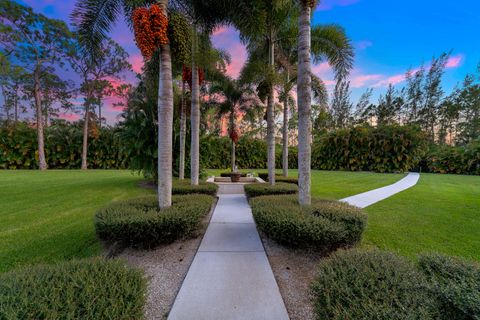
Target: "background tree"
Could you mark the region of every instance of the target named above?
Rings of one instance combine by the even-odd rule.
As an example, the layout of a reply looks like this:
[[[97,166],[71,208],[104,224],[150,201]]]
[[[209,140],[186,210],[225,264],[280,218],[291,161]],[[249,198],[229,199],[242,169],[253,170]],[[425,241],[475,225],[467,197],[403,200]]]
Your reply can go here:
[[[350,97],[351,93],[350,88],[350,82],[343,79],[339,79],[336,84],[333,94],[331,105],[331,111],[334,123],[335,123],[335,128],[345,128],[351,124],[353,104]]]
[[[88,166],[87,162],[90,115],[95,112],[94,105],[101,105],[104,94],[114,94],[114,82],[122,81],[122,76],[124,72],[131,70],[131,66],[128,60],[128,55],[123,48],[111,39],[105,39],[100,45],[100,50],[93,56],[81,47],[77,47],[76,54],[71,57],[70,62],[71,66],[79,75],[82,81],[79,90],[84,98],[83,108],[84,116],[83,140],[81,169],[86,170]]]
[[[54,67],[63,67],[65,58],[70,54],[72,35],[67,26],[63,21],[50,19],[41,14],[34,13],[32,9],[12,1],[8,0],[0,0],[0,28],[3,34],[0,41],[3,52],[11,52],[20,66],[24,68],[31,78],[33,82],[33,92],[35,108],[38,143],[38,148],[39,168],[43,170],[47,169],[44,145],[42,98],[42,78],[48,69]]]

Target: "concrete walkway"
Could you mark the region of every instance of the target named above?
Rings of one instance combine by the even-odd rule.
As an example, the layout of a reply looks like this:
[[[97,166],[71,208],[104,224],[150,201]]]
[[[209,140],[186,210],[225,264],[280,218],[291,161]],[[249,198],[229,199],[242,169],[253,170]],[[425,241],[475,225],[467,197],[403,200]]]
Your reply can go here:
[[[358,207],[364,208],[390,197],[400,192],[410,188],[417,184],[420,177],[420,173],[409,173],[406,177],[393,184],[366,192],[353,196],[342,199],[339,201],[345,202]]]
[[[289,319],[289,317],[253,219],[252,213],[243,191],[243,187],[219,184],[219,199],[211,220],[201,244],[177,296],[168,319],[173,320],[203,319],[208,320],[222,319],[277,320]]]

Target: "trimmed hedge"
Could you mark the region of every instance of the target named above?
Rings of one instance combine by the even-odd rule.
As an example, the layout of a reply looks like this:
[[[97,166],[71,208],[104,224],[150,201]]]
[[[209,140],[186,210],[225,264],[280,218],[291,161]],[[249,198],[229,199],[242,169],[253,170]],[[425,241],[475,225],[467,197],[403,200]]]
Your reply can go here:
[[[199,194],[204,194],[214,196],[216,196],[218,188],[217,184],[205,182],[200,181],[198,185],[191,185],[189,180],[180,180],[176,179],[173,183],[172,190],[172,194],[176,195]]]
[[[82,141],[83,132],[80,123],[71,124],[57,120],[55,123],[44,129],[45,139],[45,148],[46,160],[49,168],[62,169],[71,169],[80,168],[81,163]],[[38,148],[36,132],[35,128],[28,126],[24,123],[20,123],[15,127],[0,127],[0,169],[34,169],[38,168],[38,157],[37,152]],[[89,145],[87,158],[89,169],[121,169],[128,168],[128,163],[126,154],[120,150],[120,142],[116,135],[118,131],[116,128],[105,127],[100,129],[92,128],[89,134]]]
[[[462,260],[462,259],[444,256],[436,254],[425,255],[420,257],[419,262],[420,268],[432,283],[441,305],[441,313],[445,319],[453,320],[480,319],[480,265]]]
[[[425,138],[421,131],[416,127],[392,125],[391,126],[371,127],[356,127],[338,130],[327,134],[314,143],[312,150],[312,168],[316,169],[325,170],[370,171],[377,172],[403,172],[408,171],[417,166],[424,152]]]
[[[146,290],[146,282],[142,272],[136,269],[126,267],[123,263],[114,260],[88,259],[60,263],[52,265],[39,265],[16,271],[0,274],[0,319],[126,319],[143,319]]]
[[[277,182],[290,183],[298,185],[298,178],[292,177],[287,177],[280,175],[276,174],[275,177],[275,181]],[[268,173],[259,173],[258,176],[265,181],[268,181]]]
[[[420,164],[421,170],[424,172],[450,174],[461,174],[480,175],[480,141],[475,141],[467,145],[455,147],[451,146],[431,146],[426,155]]]
[[[212,196],[198,194],[194,195],[177,195],[172,197],[172,207],[159,210],[156,196],[152,196],[134,199],[113,203],[97,212],[94,221],[97,234],[100,239],[110,242],[116,242],[127,246],[145,248],[152,248],[162,244],[170,243],[178,239],[187,237],[192,235],[199,227],[203,218],[209,213],[214,200]]]
[[[294,194],[298,192],[298,186],[293,184],[287,183],[281,183],[279,182],[272,186],[267,183],[261,183],[245,184],[244,188],[246,195],[250,198],[261,196],[270,195],[283,195]]]
[[[328,250],[343,246],[350,246],[360,241],[367,222],[367,215],[360,209],[341,202],[312,199],[312,206],[301,207],[296,196],[264,196],[251,199],[250,204],[258,228],[272,239],[287,246],[309,248],[320,250]]]
[[[425,276],[411,263],[407,259],[399,257],[391,253],[377,250],[367,251],[353,250],[341,250],[334,253],[327,259],[321,261],[317,277],[311,286],[315,305],[315,312],[318,319],[393,319],[435,319],[439,317],[437,301],[431,293],[430,286]]]

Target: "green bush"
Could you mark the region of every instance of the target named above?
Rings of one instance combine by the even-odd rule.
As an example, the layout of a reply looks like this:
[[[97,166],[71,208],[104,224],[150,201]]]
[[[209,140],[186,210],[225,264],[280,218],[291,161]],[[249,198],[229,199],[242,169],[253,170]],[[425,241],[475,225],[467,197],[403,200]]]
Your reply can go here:
[[[82,141],[83,131],[80,123],[71,124],[64,121],[57,120],[44,130],[45,138],[45,148],[46,160],[49,168],[62,169],[69,169],[80,168],[81,163]],[[38,146],[36,132],[35,128],[31,127],[24,123],[20,123],[15,127],[0,127],[0,169],[34,169],[38,168]],[[94,169],[122,169],[128,167],[127,155],[121,151],[120,143],[116,136],[117,130],[116,128],[105,127],[100,129],[96,128],[92,128],[89,135],[89,148],[87,158],[89,168]]]
[[[320,263],[317,277],[312,286],[316,315],[318,319],[369,319],[383,319],[387,320],[404,319],[438,319],[437,303],[429,288],[428,280],[410,262],[391,253],[380,251],[363,251],[355,249],[338,251]]]
[[[278,182],[290,183],[298,185],[298,178],[292,177],[285,177],[281,175],[277,174],[275,176],[275,181]],[[268,181],[268,173],[259,173],[258,176],[265,181]]]
[[[177,179],[173,181],[172,192],[175,195],[198,194],[204,194],[214,196],[216,196],[218,188],[217,184],[205,182],[200,181],[198,185],[191,185],[189,180],[179,180]]]
[[[250,198],[261,196],[270,195],[282,195],[293,194],[297,193],[298,189],[296,185],[288,183],[277,183],[273,186],[266,183],[255,183],[251,184],[245,184],[244,188],[246,195]]]
[[[420,256],[419,263],[420,268],[428,278],[432,282],[441,305],[441,313],[445,319],[459,320],[476,319],[480,319],[480,265],[468,262],[456,258],[433,254]]]
[[[94,221],[97,234],[100,239],[110,242],[116,242],[128,246],[144,248],[152,248],[158,245],[163,244],[170,243],[178,239],[190,236],[198,229],[201,224],[202,219],[207,215],[211,208],[214,198],[209,195],[177,195],[172,197],[172,207],[159,210],[156,196],[152,196],[134,199],[113,203],[97,212]]]
[[[312,150],[312,168],[323,170],[338,170],[361,171],[388,172],[403,172],[408,171],[417,166],[424,152],[425,141],[422,132],[415,127],[392,125],[375,128],[373,127],[354,127],[335,131],[327,134],[314,143]]]
[[[480,141],[475,141],[465,146],[431,146],[421,162],[421,169],[423,172],[453,174],[465,174],[480,175]]]
[[[139,319],[143,318],[146,289],[146,282],[141,271],[127,267],[119,261],[95,259],[65,262],[53,265],[39,265],[26,269],[0,274],[0,319]]]
[[[299,206],[297,196],[264,196],[251,199],[250,202],[255,220],[259,229],[272,239],[287,246],[310,248],[320,250],[328,250],[342,246],[348,246],[359,242],[366,225],[367,217],[361,209],[340,202],[312,199],[312,205],[304,207]]]

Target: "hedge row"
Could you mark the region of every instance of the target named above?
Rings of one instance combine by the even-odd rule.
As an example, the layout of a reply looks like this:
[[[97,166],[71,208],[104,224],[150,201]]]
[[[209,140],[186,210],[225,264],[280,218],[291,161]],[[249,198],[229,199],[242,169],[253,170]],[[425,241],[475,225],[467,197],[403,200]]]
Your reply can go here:
[[[418,266],[406,259],[389,252],[376,250],[366,251],[354,249],[338,251],[320,262],[318,274],[312,286],[316,315],[318,319],[331,319],[335,320],[346,319],[425,319],[429,320],[438,319],[453,320],[480,319],[480,265],[458,259],[436,255],[421,256]]]
[[[113,203],[97,212],[94,221],[96,232],[99,238],[111,243],[116,243],[126,246],[145,248],[153,248],[161,244],[167,244],[179,239],[191,236],[200,226],[202,220],[209,212],[213,203],[214,198],[208,195],[196,194],[191,194],[187,195],[176,195],[172,197],[172,206],[164,209],[159,209],[157,196],[152,196],[134,199]]]
[[[279,182],[274,185],[270,185],[267,183],[260,183],[248,184],[244,186],[245,194],[250,198],[261,196],[270,195],[282,195],[295,194],[298,192],[298,188],[296,184]]]
[[[45,128],[45,148],[46,160],[49,168],[62,169],[71,169],[80,168],[81,164],[82,141],[83,133],[81,126],[78,124],[71,124],[59,121],[52,125]],[[37,136],[35,128],[30,127],[23,123],[19,123],[16,127],[0,127],[0,169],[33,169],[38,168],[38,147]],[[89,142],[88,162],[89,168],[96,169],[119,169],[128,167],[126,155],[120,151],[120,143],[116,136],[116,129],[112,128],[102,128],[90,131]]]
[[[298,179],[294,177],[287,177],[277,174],[275,176],[275,181],[277,182],[281,182],[294,184],[298,185]],[[265,181],[268,181],[268,173],[259,173],[258,176]]]
[[[269,237],[282,244],[293,247],[310,248],[320,250],[328,250],[343,246],[349,246],[359,242],[366,225],[367,217],[362,210],[344,203],[314,199],[311,206],[301,207],[296,196],[280,196],[276,195],[258,197],[250,199],[253,215],[258,228]]]
[[[52,265],[39,265],[16,271],[0,274],[0,319],[84,319],[88,320],[105,319],[143,319],[146,290],[146,282],[142,272],[136,269],[128,268],[122,263],[114,260],[89,259],[59,263]]]
[[[480,175],[480,141],[474,141],[468,145],[455,147],[449,146],[432,146],[423,158],[420,164],[422,172],[454,174],[465,174]]]

